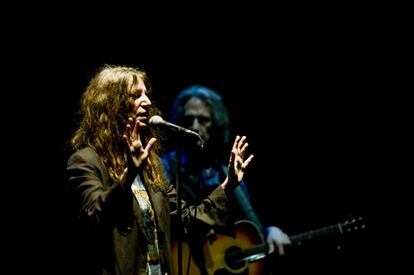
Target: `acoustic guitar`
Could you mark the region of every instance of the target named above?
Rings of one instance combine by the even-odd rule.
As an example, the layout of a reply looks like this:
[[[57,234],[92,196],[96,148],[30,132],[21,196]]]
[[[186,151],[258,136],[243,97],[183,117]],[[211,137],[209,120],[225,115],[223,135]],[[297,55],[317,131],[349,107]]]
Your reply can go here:
[[[262,234],[254,223],[248,220],[242,220],[235,223],[234,229],[230,235],[215,233],[208,236],[203,242],[203,259],[196,261],[191,252],[190,245],[184,241],[182,244],[182,268],[183,274],[200,275],[238,274],[249,275],[262,275],[264,271],[264,261],[259,261],[268,255],[268,248]],[[295,235],[289,237],[291,241],[292,245],[301,245],[305,242],[329,235],[338,234],[343,234],[362,229],[366,227],[365,223],[362,218],[358,218],[335,224],[329,226]],[[178,255],[177,242],[172,242],[172,252],[173,268],[176,274],[178,274]]]

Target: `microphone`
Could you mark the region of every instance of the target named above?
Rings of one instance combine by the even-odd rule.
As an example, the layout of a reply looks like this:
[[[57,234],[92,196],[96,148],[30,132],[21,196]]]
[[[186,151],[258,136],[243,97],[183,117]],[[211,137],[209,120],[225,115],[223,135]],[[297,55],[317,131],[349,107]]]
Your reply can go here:
[[[203,141],[200,135],[194,131],[188,129],[169,122],[165,121],[161,116],[155,115],[149,119],[149,125],[152,126],[160,126],[177,132],[181,134],[186,134],[191,136],[196,137],[200,140],[202,147]]]

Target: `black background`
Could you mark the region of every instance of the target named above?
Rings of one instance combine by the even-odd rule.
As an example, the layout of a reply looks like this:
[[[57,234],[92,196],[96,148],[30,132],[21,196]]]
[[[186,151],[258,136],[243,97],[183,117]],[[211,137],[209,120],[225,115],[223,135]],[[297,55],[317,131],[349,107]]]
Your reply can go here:
[[[6,217],[11,230],[20,234],[11,254],[28,259],[27,265],[16,266],[53,274],[63,274],[70,263],[72,235],[67,226],[63,179],[67,156],[65,145],[75,127],[74,120],[80,96],[93,73],[105,63],[141,67],[150,74],[156,102],[167,118],[172,99],[181,90],[192,84],[206,85],[220,92],[230,110],[232,135],[246,135],[255,158],[246,177],[254,205],[265,224],[276,224],[291,235],[363,216],[368,229],[344,236],[314,243],[302,249],[288,248],[287,255],[278,261],[275,270],[282,275],[304,270],[318,272],[352,272],[357,268],[367,271],[378,266],[366,257],[375,253],[373,233],[376,229],[376,216],[384,214],[380,192],[381,186],[392,183],[388,156],[394,148],[386,145],[393,138],[391,116],[396,107],[390,96],[390,55],[384,55],[383,32],[387,25],[375,25],[369,20],[344,17],[338,20],[335,13],[322,19],[313,16],[299,21],[294,17],[283,20],[265,16],[255,23],[240,16],[237,24],[221,15],[222,23],[192,13],[186,20],[175,25],[157,24],[150,20],[134,22],[130,17],[125,23],[130,29],[114,23],[105,16],[97,16],[80,22],[74,17],[61,19],[59,12],[41,21],[27,22],[21,30],[11,32],[11,45],[4,53],[12,60],[9,70],[13,77],[6,79],[13,88],[14,111],[7,114],[11,140],[17,141],[16,152],[8,158],[12,174],[16,179],[18,191],[11,193],[18,203],[23,202],[23,209]],[[199,23],[193,29],[182,30],[195,20]]]

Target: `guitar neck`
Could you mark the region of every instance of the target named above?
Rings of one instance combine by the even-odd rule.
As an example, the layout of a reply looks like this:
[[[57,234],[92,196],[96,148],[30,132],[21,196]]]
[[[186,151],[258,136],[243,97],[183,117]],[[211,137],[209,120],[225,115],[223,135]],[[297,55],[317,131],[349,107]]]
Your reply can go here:
[[[303,242],[315,239],[329,235],[338,234],[343,234],[343,230],[342,226],[340,223],[336,224],[318,229],[295,235],[289,237],[291,241],[292,245],[293,244],[301,245]]]
[[[342,234],[344,233],[342,225],[340,223],[314,230],[299,234],[290,236],[291,243],[294,245],[300,245],[304,242],[320,238],[325,236],[338,234]],[[262,243],[245,250],[245,260],[256,260],[256,255],[259,259],[266,255],[267,248],[268,248],[266,243]]]

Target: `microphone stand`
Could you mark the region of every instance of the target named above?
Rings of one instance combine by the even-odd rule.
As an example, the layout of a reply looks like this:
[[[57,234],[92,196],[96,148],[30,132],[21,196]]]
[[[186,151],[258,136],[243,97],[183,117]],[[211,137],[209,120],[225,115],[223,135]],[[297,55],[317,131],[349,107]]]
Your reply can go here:
[[[176,152],[176,165],[175,170],[176,168],[175,181],[175,187],[177,194],[177,206],[176,204],[177,212],[177,226],[176,230],[177,234],[177,254],[178,264],[177,262],[178,275],[183,275],[183,268],[182,266],[183,262],[182,258],[183,258],[182,244],[184,235],[184,230],[182,218],[182,209],[181,205],[182,197],[182,184],[183,172],[182,165],[184,161],[183,158],[184,146],[190,137],[194,138],[195,135],[191,136],[183,132],[179,132],[178,139],[178,148]],[[203,148],[203,141],[201,137],[197,134],[197,139],[201,142],[200,147],[202,151]],[[191,251],[189,251],[190,255],[191,258]],[[187,269],[187,274],[189,271]]]
[[[181,201],[182,199],[182,184],[181,186],[182,171],[181,166],[182,162],[182,158],[184,149],[185,137],[183,134],[180,134],[178,140],[179,144],[178,148],[176,152],[176,165],[175,170],[176,168],[175,179],[175,187],[177,194],[177,206],[176,204],[177,212],[177,218],[176,225],[177,231],[176,229],[177,237],[177,257],[178,261],[177,265],[178,271],[178,275],[183,275],[182,266],[182,253],[183,229]]]

